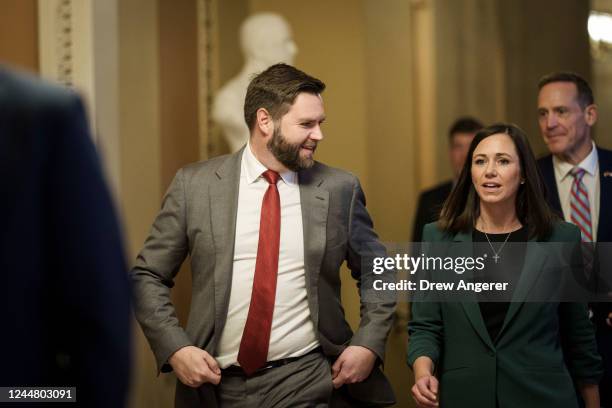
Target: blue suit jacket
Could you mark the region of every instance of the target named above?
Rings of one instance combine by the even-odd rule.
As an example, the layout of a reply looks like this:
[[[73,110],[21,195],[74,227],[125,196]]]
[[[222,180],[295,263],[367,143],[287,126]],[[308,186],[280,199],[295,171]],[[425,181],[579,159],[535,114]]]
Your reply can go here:
[[[110,196],[103,179],[80,99],[71,92],[7,70],[0,67],[0,215],[0,268],[2,279],[0,307],[4,315],[1,323],[0,348],[2,355],[0,386],[77,386],[77,403],[70,406],[105,407],[124,407],[128,386],[130,355],[130,330],[129,289],[118,225]]]
[[[599,164],[600,180],[600,194],[599,217],[597,237],[597,243],[605,243],[607,247],[612,241],[612,151],[597,147]],[[600,385],[600,389],[602,404],[612,405],[612,329],[606,324],[605,320],[612,308],[612,303],[592,304],[594,314],[593,321],[597,329],[596,335],[599,351],[604,361],[605,373]],[[537,161],[547,188],[547,202],[563,217],[559,196],[554,173],[552,154]],[[603,268],[601,273],[612,273],[608,268]],[[606,251],[602,256],[609,258],[610,254]],[[599,286],[598,290],[605,291],[609,290]]]

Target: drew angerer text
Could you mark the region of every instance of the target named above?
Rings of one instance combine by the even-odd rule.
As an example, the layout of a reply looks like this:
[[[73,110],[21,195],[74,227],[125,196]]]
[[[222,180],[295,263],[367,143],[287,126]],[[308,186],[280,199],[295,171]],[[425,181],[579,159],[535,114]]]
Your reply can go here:
[[[424,279],[417,281],[401,280],[397,282],[385,282],[381,280],[375,280],[373,283],[374,290],[381,291],[385,290],[394,291],[456,291],[472,291],[478,293],[485,291],[507,291],[508,282],[472,282],[461,280],[457,282],[431,282]]]

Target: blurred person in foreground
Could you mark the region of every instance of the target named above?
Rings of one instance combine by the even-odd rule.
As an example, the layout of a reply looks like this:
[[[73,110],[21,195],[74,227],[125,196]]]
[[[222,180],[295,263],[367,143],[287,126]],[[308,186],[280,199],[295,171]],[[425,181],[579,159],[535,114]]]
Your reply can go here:
[[[90,135],[83,106],[79,97],[72,92],[0,66],[0,213],[4,216],[0,234],[0,269],[3,281],[0,308],[5,313],[0,340],[2,355],[0,386],[75,387],[77,403],[69,406],[98,407],[120,407],[125,406],[130,372],[130,330],[129,289],[125,262],[117,219]]]
[[[439,217],[442,206],[450,193],[459,176],[465,162],[470,144],[476,132],[480,130],[483,126],[481,122],[474,118],[470,117],[460,117],[454,122],[449,130],[449,158],[453,174],[453,178],[421,193],[418,200],[416,215],[413,223],[412,242],[420,242],[422,238],[423,228],[426,224],[436,221]]]
[[[412,303],[413,320],[409,323],[408,363],[414,369],[415,381],[411,394],[419,407],[528,407],[573,408],[578,406],[573,381],[577,382],[588,408],[599,407],[598,382],[602,372],[601,361],[596,349],[593,327],[589,320],[586,304],[558,301],[530,302],[526,295],[535,286],[556,279],[556,257],[541,257],[536,246],[518,245],[505,247],[506,242],[564,242],[580,244],[580,232],[574,225],[558,220],[544,199],[542,182],[539,176],[536,162],[525,134],[514,125],[498,124],[486,128],[477,133],[470,147],[467,160],[457,183],[443,208],[440,220],[425,227],[424,242],[466,243],[472,247],[486,248],[489,253],[486,259],[485,280],[503,272],[510,282],[511,292],[506,294],[511,301],[483,302],[474,297],[472,301],[455,302],[425,301]]]
[[[573,72],[554,72],[543,77],[538,83],[538,121],[542,136],[551,154],[538,161],[548,192],[547,199],[552,208],[568,222],[576,224],[580,229],[583,242],[603,243],[593,245],[599,255],[596,259],[608,261],[612,239],[612,152],[596,145],[592,137],[592,127],[596,124],[598,112],[591,87],[585,79]],[[590,303],[598,347],[604,363],[604,375],[600,384],[602,407],[612,407],[612,302],[607,302]],[[612,294],[610,283],[611,267],[595,262],[592,277],[593,289],[602,294]]]

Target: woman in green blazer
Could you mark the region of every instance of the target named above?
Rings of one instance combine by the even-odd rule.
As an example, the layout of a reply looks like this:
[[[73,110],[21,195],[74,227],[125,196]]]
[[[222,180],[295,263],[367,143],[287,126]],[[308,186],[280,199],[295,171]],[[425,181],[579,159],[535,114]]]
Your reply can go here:
[[[473,243],[481,242],[489,251],[485,271],[504,270],[513,290],[510,302],[459,301],[443,302],[439,300],[413,302],[409,334],[408,361],[415,374],[415,384],[411,391],[418,407],[503,408],[507,407],[574,408],[578,406],[574,384],[578,388],[587,408],[599,407],[598,380],[602,373],[601,360],[596,350],[593,328],[588,318],[588,310],[585,304],[554,301],[540,302],[525,302],[530,288],[558,278],[550,273],[559,259],[545,256],[532,249],[539,242],[580,242],[580,232],[574,225],[558,220],[547,206],[535,159],[524,133],[514,125],[498,124],[486,128],[477,133],[470,147],[468,158],[457,183],[444,206],[439,221],[425,226],[423,242]],[[507,243],[534,241],[521,249]]]

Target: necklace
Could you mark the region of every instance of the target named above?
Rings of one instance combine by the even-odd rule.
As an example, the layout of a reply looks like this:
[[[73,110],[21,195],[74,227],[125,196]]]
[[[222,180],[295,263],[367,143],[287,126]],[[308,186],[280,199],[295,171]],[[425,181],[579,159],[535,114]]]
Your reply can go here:
[[[494,254],[493,258],[496,264],[497,264],[499,259],[500,259],[500,255],[512,232],[508,233],[504,241],[497,252],[495,250],[489,238],[487,233],[483,231],[488,242],[490,247]]]

